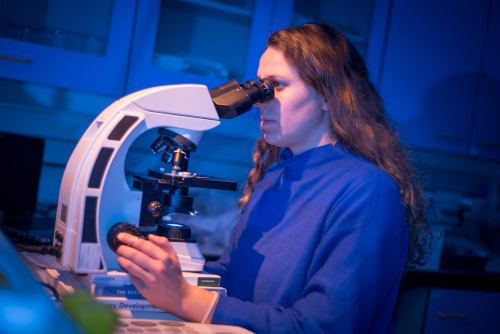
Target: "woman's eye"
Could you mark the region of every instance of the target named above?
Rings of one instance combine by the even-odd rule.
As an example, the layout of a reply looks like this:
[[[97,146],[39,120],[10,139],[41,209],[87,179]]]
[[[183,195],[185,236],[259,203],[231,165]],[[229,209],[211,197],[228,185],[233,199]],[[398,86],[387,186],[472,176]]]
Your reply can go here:
[[[280,82],[274,81],[273,84],[274,88],[282,88],[283,86],[284,85]]]

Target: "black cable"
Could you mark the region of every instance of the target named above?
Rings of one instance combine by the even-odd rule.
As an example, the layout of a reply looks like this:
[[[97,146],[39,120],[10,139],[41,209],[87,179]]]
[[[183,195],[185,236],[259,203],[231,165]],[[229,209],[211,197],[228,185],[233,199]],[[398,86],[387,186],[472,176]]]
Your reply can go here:
[[[29,253],[38,253],[43,255],[48,254],[59,257],[60,255],[61,257],[61,247],[57,245],[32,246],[20,245],[16,245],[20,248],[16,249],[20,252],[21,252],[25,251]]]
[[[47,283],[42,282],[38,282],[38,283],[47,288],[53,293],[56,302],[60,302],[60,298],[59,294],[55,288],[49,284]]]

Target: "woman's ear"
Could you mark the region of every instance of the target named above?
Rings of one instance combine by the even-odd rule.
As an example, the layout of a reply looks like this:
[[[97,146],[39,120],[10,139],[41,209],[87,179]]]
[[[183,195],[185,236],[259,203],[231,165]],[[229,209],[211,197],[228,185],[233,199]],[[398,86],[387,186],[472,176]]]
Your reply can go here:
[[[330,108],[326,100],[324,98],[323,100],[323,105],[322,107],[323,111],[330,111]]]
[[[324,111],[330,111],[330,106],[329,106],[327,101],[325,97],[320,93],[318,93],[316,97],[316,100],[318,104],[318,107],[321,106],[321,109]]]

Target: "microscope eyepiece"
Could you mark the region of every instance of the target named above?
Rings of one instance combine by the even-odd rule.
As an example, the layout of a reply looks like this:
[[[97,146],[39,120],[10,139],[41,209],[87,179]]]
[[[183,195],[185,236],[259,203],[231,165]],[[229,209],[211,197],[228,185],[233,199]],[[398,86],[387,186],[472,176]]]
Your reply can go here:
[[[274,98],[274,88],[272,83],[267,79],[265,78],[257,82],[250,80],[247,81],[241,85],[240,85],[249,96],[252,100],[253,104],[266,102]]]
[[[272,84],[269,80],[264,78],[256,82],[252,80],[249,80],[239,86],[236,80],[232,80],[224,84],[214,88],[209,91],[219,116],[222,119],[232,119],[252,109],[254,104],[266,102],[274,98],[274,88]]]

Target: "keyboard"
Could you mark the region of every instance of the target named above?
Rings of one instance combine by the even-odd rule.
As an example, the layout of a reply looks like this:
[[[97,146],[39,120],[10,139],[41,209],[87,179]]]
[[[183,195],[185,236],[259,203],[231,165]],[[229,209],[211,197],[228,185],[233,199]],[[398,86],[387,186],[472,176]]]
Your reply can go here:
[[[160,320],[121,318],[119,321],[114,334],[121,333],[167,333],[208,334],[248,334],[253,333],[241,327],[224,325],[206,324]]]

